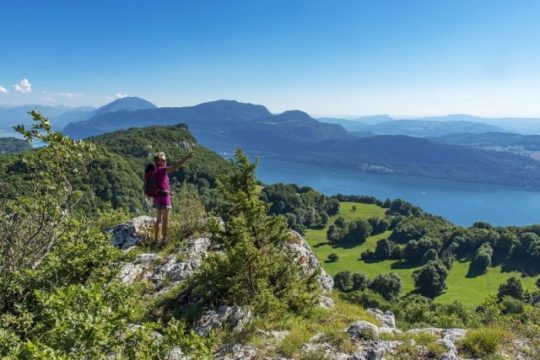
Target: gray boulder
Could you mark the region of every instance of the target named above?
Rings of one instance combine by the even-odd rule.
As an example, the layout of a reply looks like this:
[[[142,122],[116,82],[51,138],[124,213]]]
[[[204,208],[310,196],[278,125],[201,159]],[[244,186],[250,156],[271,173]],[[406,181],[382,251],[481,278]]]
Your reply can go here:
[[[373,340],[364,342],[359,346],[359,350],[349,359],[368,360],[381,360],[387,358],[386,356],[395,354],[398,347],[402,344],[400,341],[395,341]]]
[[[251,360],[256,359],[257,354],[257,350],[253,347],[249,345],[243,344],[235,344],[231,347],[225,347],[223,348],[215,354],[214,359],[219,360]]]
[[[117,276],[120,281],[127,284],[132,284],[136,279],[144,280],[148,279],[150,270],[155,262],[159,259],[159,255],[152,253],[147,254],[143,254],[137,255],[135,259],[131,262],[124,265],[121,269]]]
[[[451,340],[442,338],[444,339],[438,339],[437,342],[439,344],[446,348],[447,351],[441,357],[442,360],[459,360],[458,351],[455,345]]]
[[[444,331],[442,335],[443,339],[447,339],[454,343],[457,341],[462,340],[465,336],[468,330],[456,328],[450,328],[445,330]]]
[[[388,311],[384,312],[379,309],[374,308],[370,308],[366,311],[374,316],[382,325],[382,327],[386,328],[395,329],[396,327],[395,322],[395,318],[394,314],[390,311]]]
[[[316,358],[323,357],[326,359],[339,360],[350,360],[350,355],[342,352],[337,349],[334,345],[327,343],[323,342],[319,343],[314,343],[310,342],[303,345],[301,350],[305,357],[309,358],[310,355]]]
[[[323,292],[328,293],[332,291],[334,282],[332,277],[320,266],[320,263],[303,237],[298,233],[292,230],[291,232],[294,238],[294,242],[287,244],[287,249],[295,255],[295,260],[301,265],[304,275],[309,276],[315,271],[319,271],[319,281],[320,287]]]
[[[174,347],[169,353],[167,357],[167,360],[189,360],[189,357],[185,356],[181,348],[177,347]]]
[[[347,331],[352,338],[356,340],[373,340],[378,338],[379,332],[377,326],[369,322],[362,320],[353,323],[347,330]]]
[[[119,273],[118,277],[122,282],[130,284],[137,280],[143,281],[148,280],[153,284],[154,288],[158,289],[165,290],[184,281],[188,278],[200,267],[207,256],[210,243],[210,239],[202,237],[188,239],[185,244],[181,245],[176,252],[163,259],[158,254],[150,253],[137,255],[133,261],[128,263],[124,264]]]
[[[322,296],[319,297],[319,306],[323,307],[324,308],[330,309],[335,307],[335,303],[333,299],[327,296],[322,295]]]
[[[202,238],[190,239],[174,253],[170,255],[165,259],[164,263],[154,269],[150,278],[154,284],[158,287],[162,286],[166,280],[168,287],[176,285],[185,280],[193,274],[195,270],[201,266],[208,253],[208,248],[210,245],[210,239],[203,237]]]
[[[118,225],[106,230],[108,232],[112,234],[111,240],[111,244],[122,249],[126,249],[131,247],[146,240],[150,237],[152,227],[155,221],[153,217],[143,215],[132,219],[126,223]]]
[[[211,310],[205,312],[201,318],[197,322],[194,327],[195,332],[202,336],[208,337],[212,331],[217,328],[226,328],[231,330],[234,332],[240,332],[251,320],[253,316],[250,308],[235,306],[230,307],[228,306],[220,306],[217,311]]]

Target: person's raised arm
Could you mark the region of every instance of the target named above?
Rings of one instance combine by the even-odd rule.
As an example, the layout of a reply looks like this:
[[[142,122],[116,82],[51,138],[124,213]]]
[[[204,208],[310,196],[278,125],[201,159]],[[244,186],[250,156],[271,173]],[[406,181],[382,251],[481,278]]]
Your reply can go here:
[[[194,154],[193,152],[189,152],[188,155],[176,162],[171,166],[167,167],[167,174],[169,174],[177,170],[182,166],[188,161],[193,158]]]

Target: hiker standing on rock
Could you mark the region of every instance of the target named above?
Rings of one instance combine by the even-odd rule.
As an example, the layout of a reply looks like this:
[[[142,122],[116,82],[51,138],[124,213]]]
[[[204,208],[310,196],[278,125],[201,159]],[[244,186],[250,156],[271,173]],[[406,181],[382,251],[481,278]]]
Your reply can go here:
[[[168,219],[170,210],[172,207],[172,195],[170,187],[168,174],[169,174],[177,170],[188,161],[192,159],[194,154],[191,150],[187,156],[178,161],[171,166],[167,166],[165,153],[161,152],[154,154],[155,174],[155,186],[157,190],[153,196],[153,205],[157,211],[157,217],[154,226],[154,240],[157,246],[163,246],[168,240],[167,236],[168,228]],[[162,240],[159,242],[159,233],[160,223],[162,230]]]

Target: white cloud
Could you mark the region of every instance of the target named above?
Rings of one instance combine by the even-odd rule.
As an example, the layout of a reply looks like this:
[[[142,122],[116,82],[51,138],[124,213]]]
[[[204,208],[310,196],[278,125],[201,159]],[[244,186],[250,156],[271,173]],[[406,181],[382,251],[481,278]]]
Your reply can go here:
[[[116,93],[115,95],[114,93],[114,98],[118,99],[122,98],[130,96],[129,95],[121,93]]]
[[[24,78],[18,84],[14,84],[14,90],[21,93],[27,93],[32,92],[32,86],[29,81],[28,79]]]
[[[6,94],[7,93],[8,93],[7,89],[1,86],[0,87],[0,93]]]

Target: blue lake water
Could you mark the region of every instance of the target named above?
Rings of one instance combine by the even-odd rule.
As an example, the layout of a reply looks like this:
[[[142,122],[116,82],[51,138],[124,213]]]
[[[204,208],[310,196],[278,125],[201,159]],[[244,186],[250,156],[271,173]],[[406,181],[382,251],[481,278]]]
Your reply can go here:
[[[323,167],[305,164],[301,164],[270,158],[260,158],[257,170],[257,178],[267,184],[280,182],[311,186],[324,194],[331,195],[339,193],[345,194],[372,195],[382,200],[400,198],[410,202],[433,214],[440,215],[459,225],[469,226],[476,221],[485,221],[498,226],[540,224],[540,193],[493,185],[465,183],[420,177],[372,174],[347,169]]]

